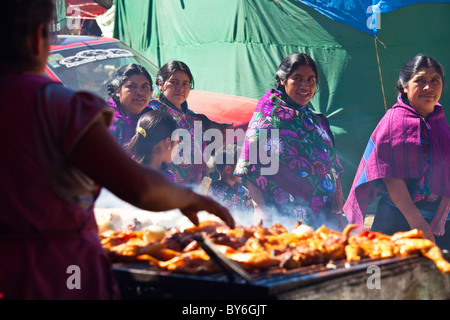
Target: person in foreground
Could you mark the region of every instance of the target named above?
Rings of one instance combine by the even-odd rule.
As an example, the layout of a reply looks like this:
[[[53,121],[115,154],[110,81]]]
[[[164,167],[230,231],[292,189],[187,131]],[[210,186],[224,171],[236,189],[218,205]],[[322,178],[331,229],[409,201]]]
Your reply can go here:
[[[2,51],[0,62],[0,78],[2,106],[9,116],[3,120],[0,129],[0,139],[4,154],[0,160],[0,164],[4,169],[0,183],[2,194],[0,206],[0,296],[5,299],[107,299],[118,298],[119,294],[110,263],[99,242],[93,206],[101,184],[122,199],[138,207],[152,211],[162,211],[177,208],[194,223],[198,224],[197,211],[204,210],[216,215],[230,226],[234,227],[234,221],[228,210],[210,198],[199,195],[166,179],[161,172],[137,164],[115,140],[108,129],[113,113],[102,99],[86,92],[75,92],[43,76],[49,50],[49,26],[54,10],[53,0],[9,0],[2,3],[8,14],[1,21],[1,40],[11,44],[10,49]]]
[[[127,151],[131,154],[132,158],[141,164],[163,172],[174,182],[174,176],[168,166],[173,160],[173,156],[177,151],[178,140],[174,137],[176,141],[172,141],[172,135],[176,133],[177,123],[169,113],[151,110],[141,116],[137,124],[136,133],[131,139],[129,143],[125,146]]]
[[[379,198],[372,230],[389,234],[416,228],[422,230],[425,238],[435,241],[437,245],[443,249],[450,249],[450,226],[448,213],[450,209],[450,127],[445,118],[442,106],[438,103],[445,79],[443,69],[440,63],[431,57],[420,54],[406,62],[401,70],[397,86],[399,92],[396,103],[382,118],[373,132],[360,163],[347,200],[344,207],[344,211],[350,223],[357,223],[362,228],[368,205]]]
[[[315,93],[319,75],[316,63],[309,55],[302,53],[294,53],[285,58],[281,63],[276,73],[276,89],[271,89],[260,99],[247,129],[241,155],[234,173],[245,179],[255,206],[255,218],[264,220],[277,219],[275,215],[281,214],[292,219],[294,223],[298,220],[313,227],[318,227],[323,224],[334,229],[342,229],[342,209],[343,199],[340,181],[343,169],[338,160],[333,137],[328,120],[325,115],[313,112],[308,105]],[[252,158],[261,159],[266,149],[271,156],[279,158],[279,168],[271,172],[264,173],[262,169],[267,169],[261,161],[253,161]]]

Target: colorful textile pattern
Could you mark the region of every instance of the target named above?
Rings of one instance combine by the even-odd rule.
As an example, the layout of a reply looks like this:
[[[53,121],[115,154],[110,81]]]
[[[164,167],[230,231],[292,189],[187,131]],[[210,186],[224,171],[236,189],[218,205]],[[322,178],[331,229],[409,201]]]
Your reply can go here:
[[[217,200],[221,203],[232,212],[240,212],[252,214],[254,209],[252,201],[248,190],[245,186],[240,183],[235,184],[234,188],[224,181],[220,180],[212,181],[210,189],[211,196]]]
[[[161,171],[170,181],[175,182],[176,182],[175,176],[168,164],[164,163],[163,164]]]
[[[236,167],[235,174],[247,179],[261,190],[265,201],[266,207],[275,209],[277,213],[295,217],[307,223],[311,220],[311,216],[320,212],[331,201],[334,213],[342,210],[342,194],[339,177],[343,174],[343,169],[338,160],[327,118],[323,115],[314,113],[306,106],[298,106],[291,102],[287,95],[275,89],[271,89],[260,99],[247,130],[239,161]],[[260,138],[263,130],[267,130],[267,139],[264,145],[258,149],[258,154],[264,150],[279,157],[279,171],[273,175],[267,175],[261,174],[261,170],[264,166],[260,163],[253,163],[251,154],[252,144],[261,144]],[[273,130],[278,130],[279,139],[273,139]]]
[[[430,189],[429,180],[429,175],[431,167],[430,146],[429,136],[428,131],[428,124],[426,123],[420,126],[421,152],[421,164],[423,169],[423,173],[421,178],[414,184],[411,196],[414,202],[418,202],[424,200],[428,202],[434,202],[440,200],[438,195],[432,193]]]
[[[399,94],[397,103],[382,118],[372,134],[360,163],[348,198],[343,209],[349,222],[359,224],[361,230],[368,205],[377,199],[376,187],[381,183],[379,179],[390,178],[416,179],[419,184],[412,195],[413,200],[418,201],[423,200],[428,194],[429,200],[436,200],[435,195],[442,196],[441,203],[431,225],[433,225],[432,231],[437,235],[441,234],[448,214],[448,210],[450,194],[450,127],[446,121],[441,105],[436,105],[434,110],[427,118],[423,118],[410,106],[404,103]],[[428,145],[423,146],[423,141],[429,141]],[[424,132],[428,133],[428,137],[423,136]]]
[[[191,145],[189,149],[189,154],[184,153],[182,147],[179,156],[183,161],[179,164],[172,163],[168,165],[174,176],[175,182],[183,184],[200,184],[204,174],[207,170],[207,165],[203,156],[203,152],[207,146],[206,141],[203,141],[203,133],[209,129],[219,129],[223,134],[226,128],[231,127],[231,124],[224,124],[215,122],[209,119],[204,115],[196,113],[188,109],[186,103],[183,105],[185,112],[179,110],[161,93],[158,99],[154,99],[150,101],[149,106],[151,109],[170,113],[176,121],[178,125],[178,129],[185,129],[189,131],[191,138]],[[198,155],[201,155],[200,162]]]
[[[114,110],[114,114],[113,121],[109,128],[116,140],[122,145],[124,145],[129,142],[131,138],[135,135],[136,130],[136,126],[139,119],[143,114],[151,110],[149,107],[144,108],[144,110],[138,115],[126,116],[121,113],[118,107],[111,97],[108,102],[108,105]]]

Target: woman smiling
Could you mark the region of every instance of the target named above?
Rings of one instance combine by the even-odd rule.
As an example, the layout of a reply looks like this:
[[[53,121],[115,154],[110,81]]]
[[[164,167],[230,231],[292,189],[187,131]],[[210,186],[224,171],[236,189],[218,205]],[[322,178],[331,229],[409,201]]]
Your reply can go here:
[[[225,129],[230,128],[231,124],[218,123],[209,119],[204,114],[198,114],[188,109],[187,100],[190,92],[194,86],[194,80],[191,72],[188,66],[184,63],[180,61],[170,61],[161,67],[156,77],[156,82],[157,86],[154,92],[155,99],[151,101],[149,105],[152,109],[170,113],[177,122],[178,128],[188,130],[191,137],[191,145],[187,148],[181,148],[178,159],[182,159],[181,163],[176,164],[172,163],[168,165],[174,174],[176,183],[197,185],[202,182],[202,178],[209,175],[209,170],[206,163],[207,159],[202,158],[200,162],[196,159],[195,154],[202,154],[207,147],[207,143],[202,141],[198,143],[194,134],[194,126],[197,121],[197,127],[201,127],[202,134],[209,129],[217,129],[224,133]]]
[[[120,68],[108,85],[108,93],[110,97],[109,104],[115,111],[113,123],[110,128],[114,136],[119,143],[123,145],[129,142],[135,133],[137,123],[141,115],[151,110],[148,106],[151,97],[152,89],[152,80],[150,75],[144,67],[134,64],[129,64]]]
[[[344,211],[350,222],[362,225],[367,206],[378,198],[377,210],[371,230],[389,234],[416,228],[422,230],[424,237],[436,242],[443,249],[450,249],[450,133],[450,127],[446,121],[442,106],[438,102],[441,95],[445,79],[443,69],[439,62],[431,57],[423,55],[417,55],[405,63],[400,73],[397,88],[399,92],[396,103],[381,119],[371,136],[357,171]]]
[[[303,53],[294,53],[285,58],[276,71],[276,89],[270,89],[259,101],[247,130],[241,156],[234,173],[241,176],[247,184],[251,197],[255,203],[255,219],[270,222],[282,215],[294,221],[299,220],[314,227],[324,224],[331,228],[337,229],[342,226],[342,205],[343,201],[340,180],[343,170],[338,160],[331,131],[326,117],[311,110],[308,104],[315,94],[319,75],[317,65],[311,57]],[[264,165],[261,161],[253,162],[252,149],[279,156],[279,170],[272,175],[263,173]],[[278,132],[279,138],[273,135]],[[258,154],[260,160],[262,154]]]

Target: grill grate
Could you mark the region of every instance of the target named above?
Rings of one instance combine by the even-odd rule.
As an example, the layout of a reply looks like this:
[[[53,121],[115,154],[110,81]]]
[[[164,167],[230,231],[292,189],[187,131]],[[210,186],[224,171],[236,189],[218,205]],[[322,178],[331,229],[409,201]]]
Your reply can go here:
[[[159,269],[146,263],[117,263],[112,266],[115,273],[124,299],[251,299],[275,299],[281,295],[307,287],[314,284],[354,274],[365,274],[369,266],[376,265],[382,268],[387,265],[397,264],[414,264],[416,260],[425,259],[416,255],[411,257],[382,259],[378,260],[365,259],[356,263],[348,263],[344,261],[338,261],[326,264],[306,266],[289,270],[281,269],[273,269],[249,272],[253,280],[249,283],[235,274],[232,278],[223,272],[214,274],[198,275],[190,275],[173,273]]]

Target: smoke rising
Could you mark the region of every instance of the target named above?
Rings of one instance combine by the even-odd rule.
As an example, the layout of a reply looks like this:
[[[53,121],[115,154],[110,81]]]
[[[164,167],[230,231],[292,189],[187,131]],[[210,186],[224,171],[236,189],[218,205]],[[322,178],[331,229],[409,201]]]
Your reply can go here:
[[[110,218],[111,213],[119,215],[121,219],[121,226],[115,228],[119,229],[136,224],[136,220],[144,227],[150,225],[157,225],[167,229],[176,228],[183,230],[193,226],[192,222],[187,218],[177,209],[161,212],[150,212],[133,206],[117,197],[108,190],[103,188],[96,202],[95,209],[95,213],[98,223]],[[262,219],[256,218],[253,213],[238,211],[239,210],[230,211],[237,224],[244,226],[255,225],[261,222],[263,227],[269,227],[275,223],[278,223],[285,227],[288,231],[292,231],[294,228],[302,219],[293,215],[282,214],[272,207],[265,208],[265,215]],[[324,225],[328,228],[333,230],[340,231],[335,219],[334,214],[317,213],[316,218],[310,226],[316,229],[322,225]],[[219,218],[205,211],[200,211],[198,215],[200,221],[210,220],[217,221],[221,221]]]

